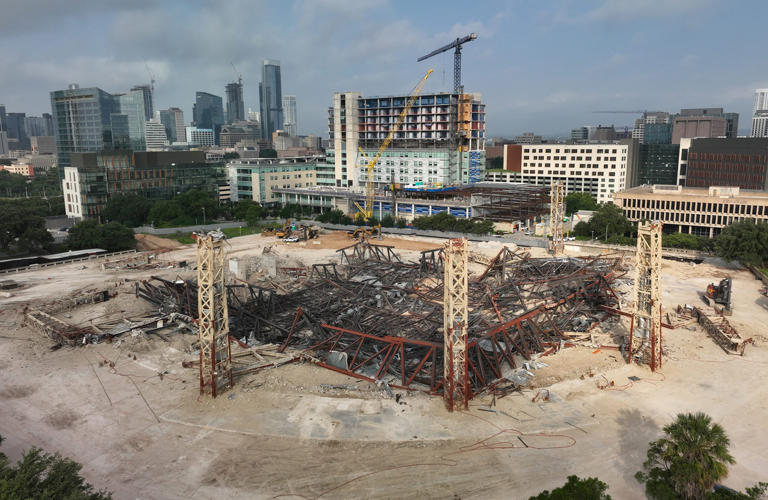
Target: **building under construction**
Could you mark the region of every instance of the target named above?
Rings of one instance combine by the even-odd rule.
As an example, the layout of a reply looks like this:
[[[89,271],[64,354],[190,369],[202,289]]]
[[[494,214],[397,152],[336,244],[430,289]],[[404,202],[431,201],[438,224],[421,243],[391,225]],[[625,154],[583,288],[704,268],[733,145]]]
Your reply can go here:
[[[403,261],[393,247],[363,241],[339,250],[337,260],[303,269],[288,269],[296,278],[278,287],[241,283],[227,285],[230,339],[244,344],[279,344],[279,351],[306,354],[319,366],[387,386],[445,394],[444,359],[444,311],[446,247],[421,252],[419,261]],[[464,401],[486,391],[496,392],[517,389],[520,381],[515,378],[516,369],[537,355],[553,353],[609,316],[620,304],[611,284],[627,272],[620,257],[560,258],[532,258],[526,251],[503,248],[493,259],[472,253],[466,255],[473,273],[466,282],[466,301],[466,319],[452,316],[466,330],[466,345],[462,346],[467,365],[461,383],[466,389]],[[170,281],[154,278],[137,285],[137,295],[155,304],[163,314],[180,314],[186,317],[199,317],[198,283],[190,280]]]
[[[388,214],[396,218],[411,219],[443,213],[448,213],[459,218],[488,218],[495,221],[524,223],[547,213],[549,209],[550,197],[548,187],[525,184],[510,184],[474,183],[476,184],[433,189],[419,188],[383,189],[376,190],[373,205],[373,215],[378,218]],[[310,207],[315,211],[338,209],[352,216],[356,211],[354,202],[361,203],[365,200],[365,193],[341,188],[318,186],[310,188],[273,188],[273,192],[281,197],[281,204],[297,204]]]

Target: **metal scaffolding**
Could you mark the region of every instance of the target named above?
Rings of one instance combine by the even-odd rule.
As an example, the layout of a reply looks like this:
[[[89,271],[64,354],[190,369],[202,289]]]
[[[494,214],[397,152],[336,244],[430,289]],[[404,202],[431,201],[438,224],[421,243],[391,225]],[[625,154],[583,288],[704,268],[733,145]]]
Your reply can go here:
[[[200,354],[200,394],[209,394],[215,398],[219,392],[226,390],[233,385],[229,339],[229,327],[228,294],[224,279],[224,234],[218,231],[205,234],[194,234],[197,244],[197,299],[199,348]]]
[[[446,245],[445,252],[444,277],[444,297],[443,301],[444,315],[443,329],[444,333],[444,388],[443,395],[447,408],[452,412],[454,408],[467,409],[469,400],[471,396],[467,365],[467,339],[469,318],[468,311],[468,256],[467,239],[463,238],[451,239]]]
[[[553,240],[549,243],[549,248],[553,255],[563,254],[564,248],[564,226],[563,222],[565,214],[564,197],[564,184],[560,181],[552,183],[551,191],[550,212],[550,226],[549,231]]]
[[[649,364],[652,371],[661,368],[662,360],[661,310],[662,306],[661,294],[662,222],[641,222],[638,226],[635,284],[634,293],[635,303],[631,322],[628,349],[628,363],[634,357]]]
[[[248,344],[278,345],[280,351],[311,353],[312,363],[356,378],[405,390],[419,390],[446,397],[447,381],[454,380],[453,391],[449,391],[455,408],[481,393],[505,394],[520,387],[506,378],[539,354],[549,354],[572,344],[574,338],[582,336],[615,311],[620,302],[611,285],[625,274],[621,258],[607,256],[576,258],[532,258],[525,250],[504,248],[492,259],[467,252],[466,259],[485,267],[480,274],[466,278],[466,298],[453,299],[453,306],[445,303],[446,289],[459,290],[465,282],[446,280],[449,248],[441,247],[423,251],[418,261],[403,260],[392,247],[363,241],[339,250],[335,262],[316,264],[297,272],[295,268],[283,268],[283,278],[267,278],[257,284],[227,284],[230,338],[248,339]],[[154,277],[137,285],[137,296],[155,304],[162,313],[198,317],[198,286],[194,281],[168,280]],[[465,374],[446,378],[446,307],[453,310],[454,336],[466,337]],[[465,273],[455,265],[467,265],[464,259],[452,262],[453,276],[461,278]]]

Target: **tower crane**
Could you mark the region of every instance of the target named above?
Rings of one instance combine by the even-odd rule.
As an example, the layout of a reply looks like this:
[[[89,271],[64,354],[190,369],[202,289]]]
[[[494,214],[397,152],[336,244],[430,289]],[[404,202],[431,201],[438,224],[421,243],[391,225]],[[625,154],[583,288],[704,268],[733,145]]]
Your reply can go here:
[[[419,62],[446,51],[455,48],[454,55],[454,93],[459,93],[461,86],[461,53],[462,45],[477,38],[477,33],[471,33],[463,38],[458,38],[454,41],[428,54],[417,59],[417,62]]]
[[[390,129],[386,137],[380,146],[376,155],[368,161],[366,170],[367,174],[366,179],[366,197],[365,208],[355,201],[355,204],[359,211],[359,215],[365,220],[372,219],[375,194],[373,180],[373,170],[383,153],[389,146],[397,130],[402,124],[413,103],[423,88],[423,87],[434,69],[430,69],[414,89],[407,101],[405,106],[400,113],[396,122]],[[367,158],[361,148],[357,149]]]
[[[242,84],[242,74],[238,72],[238,71],[233,62],[230,62],[230,63],[234,70],[238,80],[238,84]]]
[[[156,82],[155,76],[150,69],[145,59],[144,64],[145,62],[145,67],[149,76],[150,76],[150,88],[152,93],[154,94],[154,88],[155,80]]]

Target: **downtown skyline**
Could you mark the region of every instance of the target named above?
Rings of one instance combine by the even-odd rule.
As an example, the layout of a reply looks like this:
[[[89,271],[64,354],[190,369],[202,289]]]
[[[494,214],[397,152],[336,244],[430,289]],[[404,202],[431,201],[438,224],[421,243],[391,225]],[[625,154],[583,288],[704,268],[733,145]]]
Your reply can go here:
[[[528,130],[545,135],[567,134],[572,127],[594,124],[631,126],[636,116],[593,114],[594,109],[643,109],[675,112],[686,107],[723,107],[742,116],[740,132],[747,130],[755,88],[768,87],[768,76],[759,63],[766,36],[758,24],[768,7],[759,2],[741,2],[737,10],[725,3],[691,0],[668,3],[652,0],[635,1],[555,2],[544,6],[513,2],[490,2],[468,9],[444,2],[411,4],[393,1],[370,1],[362,5],[344,0],[297,1],[286,5],[260,1],[210,2],[160,2],[140,0],[126,7],[123,2],[78,0],[67,9],[50,0],[33,1],[39,16],[29,23],[29,4],[13,0],[3,8],[0,37],[6,50],[0,57],[0,101],[10,110],[36,115],[51,111],[47,93],[77,82],[81,87],[96,86],[111,92],[149,82],[148,65],[155,78],[155,110],[178,106],[190,118],[196,90],[224,96],[225,85],[238,79],[230,63],[243,75],[244,108],[259,109],[258,87],[263,59],[280,59],[284,93],[298,96],[300,133],[327,136],[327,112],[334,92],[359,91],[368,96],[407,93],[430,67],[436,69],[424,90],[430,92],[451,91],[453,58],[450,51],[418,64],[415,59],[463,35],[476,31],[478,39],[464,48],[462,80],[468,92],[480,92],[488,106],[488,136],[511,136]]]

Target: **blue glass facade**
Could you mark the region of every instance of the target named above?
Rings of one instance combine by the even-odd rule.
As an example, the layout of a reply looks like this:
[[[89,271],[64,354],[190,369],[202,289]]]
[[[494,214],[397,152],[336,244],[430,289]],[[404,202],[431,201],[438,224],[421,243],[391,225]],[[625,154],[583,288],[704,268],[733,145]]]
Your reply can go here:
[[[262,80],[259,85],[260,101],[261,124],[262,138],[271,140],[273,132],[283,128],[282,96],[280,62],[273,60],[264,60],[262,66]]]
[[[78,152],[94,152],[113,149],[111,116],[115,111],[114,100],[113,96],[98,88],[79,88],[75,86],[69,89],[50,92],[54,133],[56,140],[58,159],[58,164],[63,174],[63,167],[71,166],[71,153]]]

